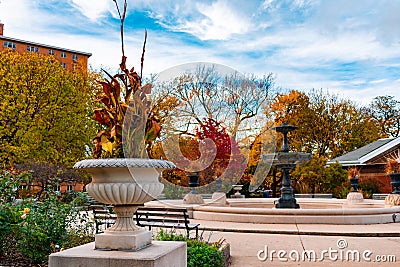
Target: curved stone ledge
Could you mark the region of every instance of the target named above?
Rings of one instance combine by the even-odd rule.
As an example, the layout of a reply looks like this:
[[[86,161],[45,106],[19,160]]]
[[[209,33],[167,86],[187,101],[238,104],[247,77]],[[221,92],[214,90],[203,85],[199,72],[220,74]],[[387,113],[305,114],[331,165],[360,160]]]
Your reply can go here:
[[[225,207],[201,206],[193,207],[193,218],[201,220],[226,221],[242,223],[287,224],[336,224],[340,225],[359,224],[380,224],[393,222],[393,214],[400,214],[400,207],[386,208],[364,208],[342,209],[272,209]]]
[[[319,216],[326,215],[334,216],[349,215],[360,215],[387,214],[400,213],[400,207],[384,208],[364,208],[342,209],[322,209],[324,208],[316,209],[269,209],[253,208],[227,207],[205,206],[197,206],[193,208],[194,211],[222,213],[242,214],[255,215],[253,214],[266,215],[321,215]]]
[[[74,166],[75,169],[103,168],[105,167],[110,168],[121,168],[125,167],[132,168],[153,168],[170,169],[174,169],[175,165],[171,162],[164,160],[151,159],[135,158],[110,158],[108,159],[88,159],[77,162]]]

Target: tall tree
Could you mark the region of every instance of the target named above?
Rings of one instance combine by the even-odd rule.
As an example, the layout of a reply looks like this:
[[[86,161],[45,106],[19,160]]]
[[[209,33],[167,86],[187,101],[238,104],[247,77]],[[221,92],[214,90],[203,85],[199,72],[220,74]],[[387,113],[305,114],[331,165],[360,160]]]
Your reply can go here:
[[[377,96],[372,100],[371,104],[367,107],[366,111],[372,118],[375,124],[379,127],[380,135],[383,137],[396,137],[400,136],[400,101],[396,100],[393,96]]]
[[[0,106],[0,164],[5,165],[12,163],[20,163],[28,160],[32,161],[71,165],[78,160],[84,157],[88,147],[90,147],[92,137],[95,133],[95,123],[90,119],[91,113],[89,106],[93,92],[86,71],[77,69],[73,72],[66,71],[53,57],[40,55],[35,53],[27,53],[21,54],[9,51],[0,53],[0,92],[2,99]]]
[[[199,65],[194,72],[181,75],[169,81],[154,83],[155,87],[161,96],[161,98],[167,95],[173,96],[180,105],[175,106],[173,117],[177,118],[170,126],[182,133],[190,133],[202,122],[203,118],[209,118],[222,123],[229,133],[237,140],[242,137],[243,132],[252,132],[259,124],[262,128],[262,123],[258,121],[264,107],[270,98],[273,82],[272,73],[260,78],[253,75],[244,76],[236,73],[229,75],[222,74],[212,67],[208,67],[203,65]]]
[[[312,160],[304,164],[296,166],[296,167],[292,173],[292,175],[294,182],[293,187],[300,193],[330,193],[334,192],[337,188],[341,187],[347,180],[347,171],[341,167],[341,165],[337,163],[333,164],[326,168],[326,164],[327,162],[325,158],[314,157]]]
[[[206,184],[213,182],[216,179],[221,178],[227,181],[235,183],[242,177],[246,167],[246,161],[244,156],[240,152],[237,142],[229,135],[224,127],[219,123],[210,118],[203,120],[196,132],[196,136],[201,144],[203,144],[205,156],[213,159],[212,163],[199,173]],[[205,142],[207,139],[213,142]]]
[[[285,122],[299,126],[299,129],[291,134],[291,144],[297,150],[308,152],[320,157],[325,157],[329,159],[348,152],[374,141],[379,138],[378,129],[369,116],[349,100],[339,99],[336,95],[332,95],[319,90],[314,90],[307,94],[297,91],[293,91],[286,95],[279,95],[272,107],[272,111],[275,115],[275,123],[278,124]]]

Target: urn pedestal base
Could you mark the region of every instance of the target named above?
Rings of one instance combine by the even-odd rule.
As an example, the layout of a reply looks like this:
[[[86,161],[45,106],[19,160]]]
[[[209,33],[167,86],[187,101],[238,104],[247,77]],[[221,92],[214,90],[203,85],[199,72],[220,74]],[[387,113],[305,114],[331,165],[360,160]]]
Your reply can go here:
[[[223,192],[214,192],[212,195],[212,203],[210,204],[217,206],[225,206],[227,205],[226,198],[226,194]]]
[[[138,207],[137,205],[117,205],[113,207],[113,209],[117,216],[115,224],[102,233],[95,236],[95,249],[114,250],[121,250],[136,251],[146,247],[150,245],[152,238],[152,234],[144,228],[140,227],[136,225],[133,219],[134,214]]]
[[[204,204],[204,201],[202,195],[200,194],[194,193],[196,194],[190,193],[189,193],[185,195],[183,201],[184,204]]]
[[[385,199],[385,206],[387,207],[400,206],[400,194],[388,194],[388,195]]]
[[[120,251],[102,251],[94,249],[94,242],[62,251],[57,253],[54,253],[49,256],[49,267],[118,267],[122,266],[139,267],[163,267],[167,266],[182,267],[187,267],[186,261],[187,255],[186,242],[166,241],[153,241],[151,246],[145,249],[134,252]]]
[[[101,234],[97,234],[95,237],[95,249],[106,250],[114,250],[133,251],[137,251],[141,249],[145,248],[151,245],[152,239],[152,233],[144,229],[133,231],[106,231]]]
[[[350,192],[347,196],[347,203],[349,204],[360,203],[364,201],[363,196],[363,194],[359,192]]]

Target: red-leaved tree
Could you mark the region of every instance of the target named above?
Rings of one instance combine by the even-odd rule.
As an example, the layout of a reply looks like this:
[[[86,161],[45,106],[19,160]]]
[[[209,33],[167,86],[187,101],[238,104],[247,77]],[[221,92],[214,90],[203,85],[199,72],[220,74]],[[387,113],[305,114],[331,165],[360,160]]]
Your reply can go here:
[[[211,118],[204,118],[200,126],[196,131],[196,137],[203,146],[204,148],[203,153],[208,153],[210,157],[215,155],[215,157],[211,164],[207,168],[200,172],[200,185],[208,184],[219,178],[223,179],[223,181],[236,183],[241,177],[246,167],[246,161],[244,156],[240,152],[238,144],[229,134],[221,124]],[[213,142],[205,142],[206,139],[209,139]]]

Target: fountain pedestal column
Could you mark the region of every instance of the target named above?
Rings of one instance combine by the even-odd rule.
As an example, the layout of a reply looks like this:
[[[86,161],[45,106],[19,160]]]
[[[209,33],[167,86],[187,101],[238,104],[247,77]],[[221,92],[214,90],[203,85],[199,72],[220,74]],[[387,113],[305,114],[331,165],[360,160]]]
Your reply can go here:
[[[283,176],[281,192],[281,196],[278,201],[280,201],[276,204],[276,208],[296,208],[296,209],[300,208],[300,207],[295,198],[293,192],[293,187],[292,189],[291,184],[290,171],[292,170],[295,165],[293,166],[289,166],[292,164],[287,164],[288,166],[283,167],[282,165],[281,167],[283,174]]]

